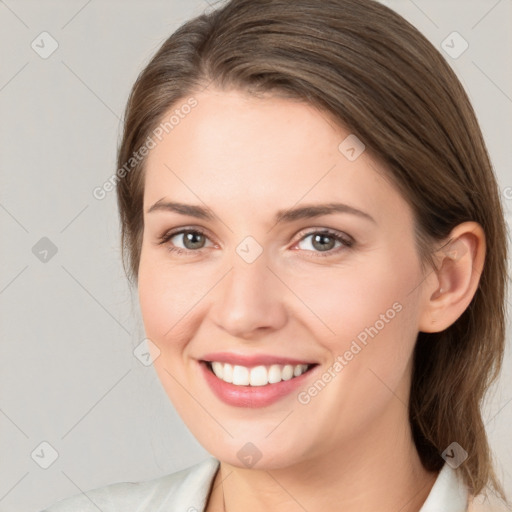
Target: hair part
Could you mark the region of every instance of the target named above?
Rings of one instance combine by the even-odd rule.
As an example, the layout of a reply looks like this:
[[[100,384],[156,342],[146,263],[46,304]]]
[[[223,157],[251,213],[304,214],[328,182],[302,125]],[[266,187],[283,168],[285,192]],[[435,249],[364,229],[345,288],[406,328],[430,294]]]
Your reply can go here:
[[[297,99],[319,108],[363,141],[367,149],[387,170],[387,174],[414,212],[417,245],[423,268],[434,265],[434,255],[456,225],[469,220],[480,223],[486,235],[487,255],[475,296],[463,315],[442,333],[419,333],[415,348],[409,408],[410,423],[416,447],[425,469],[437,472],[444,464],[441,454],[454,440],[468,452],[468,459],[458,468],[472,495],[480,494],[487,485],[506,501],[505,494],[495,474],[481,410],[486,391],[496,379],[501,368],[505,339],[505,303],[507,279],[507,232],[497,182],[475,113],[458,78],[436,48],[414,26],[390,9],[372,0],[232,0],[213,12],[196,17],[180,27],[164,43],[139,76],[131,92],[126,109],[123,136],[118,151],[118,168],[122,167],[152,133],[172,107],[210,86],[223,90],[237,89],[256,96],[267,94]],[[144,158],[117,183],[123,262],[128,277],[136,284],[143,232]]]

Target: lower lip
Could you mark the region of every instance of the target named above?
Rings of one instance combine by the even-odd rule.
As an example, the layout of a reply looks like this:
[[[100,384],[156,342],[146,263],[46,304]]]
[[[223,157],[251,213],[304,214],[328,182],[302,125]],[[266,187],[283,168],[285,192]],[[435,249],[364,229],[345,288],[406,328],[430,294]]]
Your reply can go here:
[[[265,407],[274,403],[288,395],[301,386],[314,370],[314,367],[299,376],[288,380],[273,384],[268,384],[264,386],[239,386],[225,382],[217,377],[208,367],[205,362],[200,362],[200,367],[207,382],[214,393],[220,400],[229,405],[238,407],[253,408]]]

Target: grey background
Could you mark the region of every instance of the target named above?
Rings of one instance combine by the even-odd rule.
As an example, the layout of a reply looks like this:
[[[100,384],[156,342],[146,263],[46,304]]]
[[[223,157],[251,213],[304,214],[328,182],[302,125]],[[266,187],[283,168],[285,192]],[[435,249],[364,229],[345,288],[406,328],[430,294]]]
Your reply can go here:
[[[132,354],[144,338],[135,291],[129,291],[120,260],[117,214],[114,191],[100,202],[91,193],[115,172],[115,152],[120,131],[120,120],[132,83],[161,43],[184,21],[210,7],[202,0],[102,1],[98,0],[42,1],[0,0],[0,84],[1,140],[0,226],[2,241],[0,259],[0,512],[15,510],[19,512],[37,511],[60,498],[114,482],[145,480],[189,466],[207,456],[179,419],[152,370]],[[512,139],[511,0],[389,0],[384,2],[399,12],[423,32],[438,49],[450,33],[457,30],[470,46],[458,59],[445,55],[466,87],[477,113],[500,183],[510,225],[512,218],[512,180],[510,143]],[[486,407],[487,428],[495,454],[499,474],[512,496],[512,375],[509,343],[504,372]],[[41,33],[46,30],[59,46],[49,58],[43,58],[30,46],[34,40],[39,52],[50,50],[52,41]],[[46,470],[40,467],[51,463],[52,448],[59,456]]]

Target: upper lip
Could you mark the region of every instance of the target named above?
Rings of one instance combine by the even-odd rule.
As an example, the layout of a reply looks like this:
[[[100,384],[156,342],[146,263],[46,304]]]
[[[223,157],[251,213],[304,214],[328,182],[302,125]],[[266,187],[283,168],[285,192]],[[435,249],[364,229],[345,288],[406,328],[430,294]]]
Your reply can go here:
[[[275,364],[282,365],[317,364],[310,361],[297,359],[293,358],[267,354],[255,354],[247,355],[228,352],[218,352],[204,355],[200,360],[211,362],[220,362],[249,367],[261,365],[270,365]]]

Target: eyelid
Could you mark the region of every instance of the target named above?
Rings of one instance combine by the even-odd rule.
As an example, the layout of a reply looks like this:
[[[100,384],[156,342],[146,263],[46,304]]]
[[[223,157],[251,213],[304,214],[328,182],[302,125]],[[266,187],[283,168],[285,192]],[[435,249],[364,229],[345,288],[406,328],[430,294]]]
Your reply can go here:
[[[295,246],[304,239],[309,236],[319,234],[324,234],[333,238],[343,244],[343,247],[327,251],[304,251],[307,253],[312,253],[319,256],[329,256],[337,254],[341,250],[351,248],[355,243],[355,239],[346,233],[334,229],[323,227],[310,227],[298,232],[294,237],[298,237],[297,241],[292,244]],[[183,226],[185,227],[175,228],[165,232],[158,239],[157,245],[162,245],[167,243],[172,237],[188,232],[199,233],[211,241],[214,245],[218,245],[210,238],[212,238],[204,228],[196,226]],[[177,247],[171,249],[184,253],[201,253],[206,247],[195,250]]]
[[[178,228],[172,229],[165,232],[156,239],[160,240],[156,243],[159,245],[167,243],[171,238],[177,235],[182,234],[186,232],[191,232],[198,233],[204,236],[214,243],[211,237],[207,231],[203,228],[195,226],[186,226]],[[201,249],[193,251],[189,250],[192,252],[197,252],[201,251]],[[188,250],[186,249],[182,249],[183,251]]]
[[[314,227],[312,228],[308,228],[300,232],[295,236],[299,236],[297,243],[306,237],[311,235],[318,234],[325,234],[342,240],[348,244],[352,244],[356,241],[348,234],[338,230],[324,227]]]

